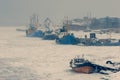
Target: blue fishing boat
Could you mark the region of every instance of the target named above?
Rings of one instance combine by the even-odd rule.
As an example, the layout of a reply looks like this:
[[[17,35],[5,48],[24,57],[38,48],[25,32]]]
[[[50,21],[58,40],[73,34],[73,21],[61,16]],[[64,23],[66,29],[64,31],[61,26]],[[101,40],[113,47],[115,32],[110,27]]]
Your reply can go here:
[[[43,39],[46,40],[54,40],[58,38],[57,34],[52,31],[50,32],[44,32],[44,34]]]
[[[26,31],[26,36],[29,37],[42,37],[44,34],[44,32],[38,28],[40,27],[39,23],[38,16],[37,16],[34,14],[30,19],[30,23],[27,30]]]
[[[68,32],[69,28],[68,20],[65,20],[67,21],[63,23],[63,27],[59,30],[59,35],[63,34],[62,35],[62,37],[58,37],[56,40],[56,43],[59,44],[64,44],[69,45],[67,44],[71,45],[69,44],[74,45],[79,43],[79,39],[74,36],[74,33],[70,33]]]
[[[55,40],[57,37],[58,39],[58,37],[54,30],[56,29],[51,29],[50,26],[54,27],[52,26],[54,26],[52,21],[48,18],[47,17],[44,21],[44,25],[46,29],[44,33],[44,35],[42,39],[47,40]]]
[[[73,33],[69,34],[71,33],[66,33],[68,34],[64,34],[61,38],[57,38],[56,41],[56,43],[61,44],[70,44],[74,45],[79,43],[79,39],[75,37]]]

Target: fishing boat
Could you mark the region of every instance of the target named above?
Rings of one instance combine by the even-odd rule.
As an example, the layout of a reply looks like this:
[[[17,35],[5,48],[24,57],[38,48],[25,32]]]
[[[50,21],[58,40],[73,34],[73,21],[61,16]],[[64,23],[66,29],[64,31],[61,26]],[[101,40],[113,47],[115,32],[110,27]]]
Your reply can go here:
[[[63,21],[63,26],[60,30],[58,38],[56,39],[56,43],[59,44],[66,44],[64,45],[70,44],[75,45],[79,43],[79,39],[74,36],[74,33],[67,32],[69,31],[69,26],[68,21],[67,19],[64,23]],[[62,35],[62,36],[61,37],[61,35]]]
[[[85,46],[120,46],[120,40],[118,39],[110,39],[112,38],[104,39],[99,39],[97,38],[95,33],[90,33],[90,38],[86,38],[88,37],[86,35],[85,38],[79,38],[79,42],[81,42],[78,44],[81,44]]]
[[[47,17],[44,21],[44,25],[46,29],[44,33],[43,39],[46,40],[55,40],[57,37],[58,39],[58,37],[54,30],[56,29],[51,29],[50,26],[54,27],[52,26],[54,26],[52,21],[48,18]]]
[[[29,37],[42,37],[44,35],[43,31],[38,28],[40,27],[39,24],[38,16],[34,14],[30,19],[30,23],[27,30],[26,31],[26,36]]]
[[[72,59],[70,62],[70,66],[75,72],[84,73],[88,73],[86,74],[91,73],[95,70],[94,69],[92,65],[92,63],[87,60],[86,60],[83,58],[77,58],[79,57]]]
[[[71,35],[69,32],[68,34],[64,34],[60,39],[60,37],[56,39],[56,43],[61,44],[70,44],[75,45],[79,43],[79,39],[74,36],[75,35],[71,33]]]
[[[120,68],[115,69],[117,68],[112,68],[104,66],[98,65],[93,63],[88,60],[86,60],[83,58],[75,57],[77,58],[72,59],[70,62],[70,67],[71,67],[73,71],[80,73],[90,74],[91,73],[103,73],[100,71],[107,71],[116,72],[120,71]]]
[[[43,39],[46,40],[54,40],[58,38],[57,34],[52,31],[50,32],[44,32],[44,34]]]

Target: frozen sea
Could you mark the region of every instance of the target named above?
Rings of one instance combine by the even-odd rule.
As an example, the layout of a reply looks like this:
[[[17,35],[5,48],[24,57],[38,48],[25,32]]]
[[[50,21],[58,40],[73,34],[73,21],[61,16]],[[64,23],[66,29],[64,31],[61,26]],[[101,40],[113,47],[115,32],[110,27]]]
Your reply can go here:
[[[120,62],[120,46],[99,46],[95,47],[95,46],[92,47],[72,45],[60,45],[56,44],[54,40],[53,41],[43,40],[40,38],[33,38],[27,37],[25,36],[25,32],[20,31],[16,31],[17,28],[25,28],[25,26],[21,27],[0,27],[0,80],[120,80],[120,72],[114,73],[110,73],[109,75],[105,75],[96,73],[92,74],[87,74],[77,73],[73,72],[69,66],[69,61],[76,56],[84,54],[84,57],[88,59],[89,60],[93,61],[93,62],[101,65],[105,65],[105,61],[110,60]],[[112,37],[119,38],[120,40],[120,34],[116,34],[114,33],[113,32]],[[82,36],[83,33],[81,32],[76,32],[77,37],[78,36]],[[99,37],[108,37],[108,35],[102,35],[98,34]]]

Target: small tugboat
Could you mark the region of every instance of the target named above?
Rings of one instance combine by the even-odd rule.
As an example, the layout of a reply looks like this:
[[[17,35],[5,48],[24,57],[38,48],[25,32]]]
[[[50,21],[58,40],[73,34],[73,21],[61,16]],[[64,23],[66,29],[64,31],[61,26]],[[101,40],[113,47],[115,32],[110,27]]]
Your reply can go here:
[[[116,72],[120,71],[120,68],[116,69],[117,68],[113,69],[115,68],[111,68],[103,66],[98,65],[93,63],[89,61],[84,59],[85,58],[80,58],[79,57],[72,59],[70,62],[70,67],[71,67],[73,71],[80,73],[84,73],[88,74],[93,73],[103,73],[100,71],[107,71]]]
[[[39,23],[37,22],[39,22],[38,18],[39,17],[34,14],[30,19],[30,23],[28,29],[26,31],[26,36],[29,37],[42,37],[44,35],[43,31],[38,29],[39,27]]]

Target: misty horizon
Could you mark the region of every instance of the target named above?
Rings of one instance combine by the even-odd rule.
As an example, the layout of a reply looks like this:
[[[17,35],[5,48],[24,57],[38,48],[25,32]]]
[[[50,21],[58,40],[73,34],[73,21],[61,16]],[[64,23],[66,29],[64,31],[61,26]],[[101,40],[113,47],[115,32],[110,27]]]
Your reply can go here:
[[[105,0],[99,0],[101,1],[95,0],[89,0],[91,1],[85,0],[73,0],[69,1],[65,0],[28,0],[0,0],[0,12],[1,10],[0,17],[0,26],[8,26],[21,25],[25,25],[29,24],[29,20],[30,16],[34,13],[38,14],[41,23],[46,17],[49,17],[53,22],[58,24],[64,17],[64,16],[68,16],[70,18],[81,18],[88,15],[87,14],[87,13],[91,13],[91,17],[103,17],[107,16],[114,17],[120,17],[119,4],[120,1],[114,0],[109,0],[111,1]]]

